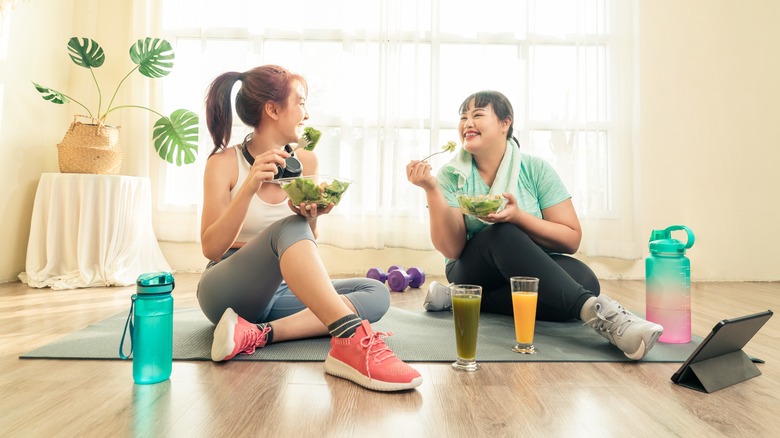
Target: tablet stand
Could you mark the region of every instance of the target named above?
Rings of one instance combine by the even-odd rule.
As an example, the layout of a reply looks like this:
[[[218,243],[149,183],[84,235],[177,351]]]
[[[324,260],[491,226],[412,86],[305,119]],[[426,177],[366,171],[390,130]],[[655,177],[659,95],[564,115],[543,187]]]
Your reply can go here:
[[[741,350],[735,351],[691,364],[683,370],[677,383],[683,386],[704,392],[709,393],[760,375],[760,371],[748,356]]]

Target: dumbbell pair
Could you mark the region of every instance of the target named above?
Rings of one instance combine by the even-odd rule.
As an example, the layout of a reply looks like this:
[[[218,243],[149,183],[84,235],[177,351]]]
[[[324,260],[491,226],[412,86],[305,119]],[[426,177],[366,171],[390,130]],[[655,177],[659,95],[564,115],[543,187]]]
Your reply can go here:
[[[374,279],[384,283],[386,280],[390,290],[399,292],[405,290],[407,287],[418,288],[425,283],[425,273],[420,269],[413,267],[406,270],[401,266],[394,265],[389,268],[387,273],[376,267],[368,269],[366,277]]]

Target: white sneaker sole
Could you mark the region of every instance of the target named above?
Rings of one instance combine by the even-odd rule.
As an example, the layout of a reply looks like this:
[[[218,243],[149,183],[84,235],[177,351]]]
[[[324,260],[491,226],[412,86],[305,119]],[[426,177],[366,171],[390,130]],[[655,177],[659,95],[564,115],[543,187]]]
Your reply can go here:
[[[238,321],[238,316],[231,308],[227,308],[223,314],[214,331],[214,335],[211,352],[211,357],[213,361],[218,362],[222,361],[233,352],[235,347],[234,336],[235,327]]]
[[[385,382],[369,378],[347,364],[335,358],[328,354],[324,363],[325,372],[331,375],[349,380],[359,385],[372,390],[385,392],[396,391],[400,391],[414,388],[418,386],[422,383],[422,376],[418,377],[407,383]]]
[[[639,360],[643,358],[653,347],[658,339],[662,335],[662,331],[657,331],[653,335],[646,346],[644,340],[641,341],[639,348],[636,352],[630,354],[625,352],[623,353],[630,359],[635,360]]]

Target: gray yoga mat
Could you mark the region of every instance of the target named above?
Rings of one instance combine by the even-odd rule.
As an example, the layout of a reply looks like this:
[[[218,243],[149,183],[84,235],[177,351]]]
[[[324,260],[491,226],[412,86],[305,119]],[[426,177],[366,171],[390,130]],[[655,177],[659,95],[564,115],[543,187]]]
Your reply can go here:
[[[534,341],[540,352],[533,355],[518,354],[511,351],[514,341],[513,317],[482,313],[479,326],[477,360],[484,362],[538,361],[543,362],[623,362],[630,361],[613,345],[580,322],[554,323],[537,321]],[[456,353],[452,312],[410,311],[391,307],[387,314],[378,322],[372,325],[375,331],[391,331],[395,334],[385,339],[400,359],[411,362],[452,362]],[[33,359],[119,359],[118,350],[128,312],[122,312],[25,354],[20,358]],[[174,360],[210,360],[210,350],[214,327],[198,309],[175,310],[173,352]],[[329,338],[324,337],[273,344],[258,350],[252,355],[239,355],[232,360],[264,361],[323,361],[329,350]],[[684,362],[702,339],[695,336],[694,341],[686,344],[657,344],[642,361],[646,362]],[[129,351],[129,336],[127,336],[125,351]]]

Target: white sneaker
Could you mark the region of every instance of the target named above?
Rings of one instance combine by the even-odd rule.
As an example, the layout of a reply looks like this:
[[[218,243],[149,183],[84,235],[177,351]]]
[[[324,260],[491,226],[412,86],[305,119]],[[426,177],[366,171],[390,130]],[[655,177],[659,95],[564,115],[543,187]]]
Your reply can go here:
[[[429,285],[427,294],[425,298],[424,305],[425,310],[430,311],[438,311],[451,310],[452,308],[451,292],[450,287],[439,283],[433,280]]]
[[[663,326],[645,320],[627,311],[617,302],[604,295],[600,295],[596,300],[593,308],[596,316],[584,323],[589,325],[599,334],[623,351],[626,356],[633,360],[640,360],[649,352],[663,332]]]

